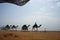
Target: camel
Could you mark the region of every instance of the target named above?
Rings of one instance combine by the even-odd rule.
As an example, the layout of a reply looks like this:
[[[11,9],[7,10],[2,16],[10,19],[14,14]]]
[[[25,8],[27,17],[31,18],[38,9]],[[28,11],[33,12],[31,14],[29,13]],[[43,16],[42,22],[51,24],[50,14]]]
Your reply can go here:
[[[28,1],[31,1],[29,0],[0,0],[0,3],[10,3],[15,4],[21,6],[25,5]]]
[[[27,31],[29,26],[31,25],[26,26],[28,25],[23,25],[22,28],[23,31]]]
[[[17,24],[17,26],[13,25],[11,28],[11,29],[15,29],[19,26]]]
[[[9,27],[11,26],[7,25],[4,27],[2,26],[1,30],[9,30],[11,28]]]
[[[35,27],[37,32],[38,28],[42,26],[43,25],[40,25],[38,26],[35,21],[35,24],[34,24],[32,29],[35,29]]]
[[[5,27],[6,30],[10,29],[10,27],[11,26],[7,25]]]

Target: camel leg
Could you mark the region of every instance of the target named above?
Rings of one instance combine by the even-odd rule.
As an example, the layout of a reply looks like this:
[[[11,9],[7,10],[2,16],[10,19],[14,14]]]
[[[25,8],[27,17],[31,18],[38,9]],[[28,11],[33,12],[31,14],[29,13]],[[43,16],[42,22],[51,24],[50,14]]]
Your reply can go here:
[[[28,30],[29,29],[25,30],[28,31]]]
[[[33,32],[33,27],[32,30]]]
[[[36,28],[36,31],[38,31],[38,28]]]
[[[36,28],[32,28],[32,31],[36,30],[34,29]]]

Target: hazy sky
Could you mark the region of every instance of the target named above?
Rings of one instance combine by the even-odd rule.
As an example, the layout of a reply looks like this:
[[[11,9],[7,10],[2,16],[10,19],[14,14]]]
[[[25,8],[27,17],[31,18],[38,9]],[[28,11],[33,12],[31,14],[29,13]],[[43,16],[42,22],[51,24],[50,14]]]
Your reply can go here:
[[[7,3],[0,3],[0,25],[3,25],[10,24],[8,25],[13,24],[22,26],[24,24],[28,24],[26,25],[30,24],[31,25],[30,28],[32,27],[35,22],[37,22],[38,25],[41,24],[43,25],[38,29],[40,30],[44,30],[46,27],[46,30],[53,30],[60,31],[60,0],[29,0],[31,1],[26,4],[27,5],[22,6],[18,6],[13,4]]]

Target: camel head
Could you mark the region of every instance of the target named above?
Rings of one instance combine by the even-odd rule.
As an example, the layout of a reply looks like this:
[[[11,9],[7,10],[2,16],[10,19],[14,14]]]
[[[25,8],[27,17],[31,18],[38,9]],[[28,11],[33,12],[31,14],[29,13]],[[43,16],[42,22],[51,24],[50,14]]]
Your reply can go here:
[[[40,28],[42,25],[39,25]]]
[[[19,25],[15,26],[18,27],[18,26]]]
[[[0,3],[10,3],[15,4],[19,6],[23,6],[24,5],[29,1],[31,0],[0,0]]]
[[[29,24],[28,27],[30,26]]]

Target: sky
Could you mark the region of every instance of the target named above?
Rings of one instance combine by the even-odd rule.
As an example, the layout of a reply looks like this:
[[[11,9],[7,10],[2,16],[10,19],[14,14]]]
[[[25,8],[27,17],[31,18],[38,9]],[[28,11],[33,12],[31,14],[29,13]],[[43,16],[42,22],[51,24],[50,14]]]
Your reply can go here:
[[[7,25],[7,24],[11,25],[15,24],[13,25],[19,25],[19,28],[17,29],[20,29],[22,25],[27,24],[25,25],[29,25],[30,23],[31,27],[30,25],[29,30],[31,30],[33,25],[34,25],[35,21],[39,26],[41,24],[42,25],[39,29],[39,30],[43,30],[47,29],[45,30],[56,31],[60,31],[60,0],[30,0],[28,3],[23,6],[18,6],[14,4],[8,3],[0,3],[0,25]]]

